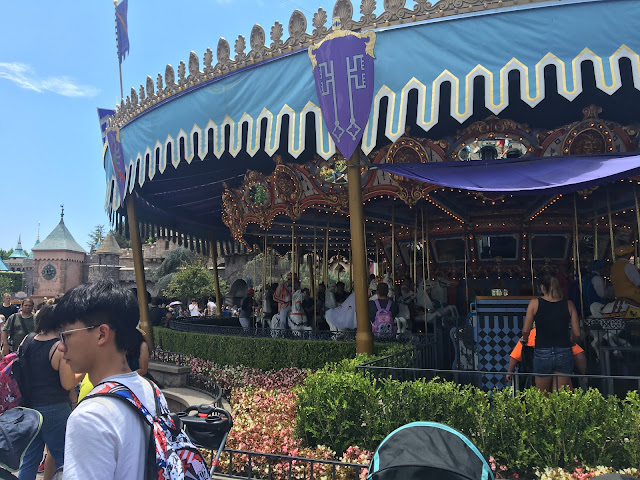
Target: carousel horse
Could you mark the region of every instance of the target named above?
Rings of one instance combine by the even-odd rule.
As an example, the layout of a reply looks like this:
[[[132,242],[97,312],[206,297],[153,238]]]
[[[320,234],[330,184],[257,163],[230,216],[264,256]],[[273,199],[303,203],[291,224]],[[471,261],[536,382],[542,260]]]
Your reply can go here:
[[[603,340],[606,340],[609,345],[615,347],[625,347],[630,345],[625,339],[619,337],[625,331],[624,318],[631,316],[628,314],[639,308],[629,303],[623,299],[617,299],[606,304],[595,302],[590,306],[591,315],[588,319],[597,320],[601,323],[609,321],[608,326],[617,328],[609,328],[593,329],[589,330],[589,334],[592,338],[591,345],[599,358],[600,348]]]
[[[343,303],[333,308],[327,309],[325,313],[325,319],[332,332],[344,331],[350,329],[354,329],[357,327],[355,303],[355,293],[351,293]],[[333,297],[331,290],[328,289],[325,304],[328,305],[330,293]],[[335,302],[335,296],[332,301]]]
[[[307,325],[307,318],[301,303],[304,299],[304,293],[300,290],[298,290],[293,293],[291,310],[289,314],[288,324],[291,330],[298,332],[302,330],[312,330],[312,327]]]
[[[449,305],[442,307],[436,308],[428,293],[432,289],[436,282],[427,281],[427,294],[425,298],[423,283],[421,278],[418,283],[416,299],[416,304],[428,311],[428,322],[430,318],[429,315],[434,315],[433,318],[440,317],[448,317],[459,318],[459,313],[457,307],[454,305]]]
[[[328,287],[325,293],[325,310],[335,309],[338,305],[337,301],[335,297],[335,293],[336,287],[334,282],[330,282]]]

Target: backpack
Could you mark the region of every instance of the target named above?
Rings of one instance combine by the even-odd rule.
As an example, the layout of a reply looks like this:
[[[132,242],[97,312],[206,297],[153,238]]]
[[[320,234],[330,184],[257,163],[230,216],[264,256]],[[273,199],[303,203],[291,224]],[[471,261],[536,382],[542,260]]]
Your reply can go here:
[[[155,400],[156,416],[152,415],[129,388],[119,382],[104,382],[97,393],[85,397],[82,401],[90,398],[102,396],[118,399],[137,412],[145,422],[151,426],[150,438],[145,465],[145,480],[152,480],[168,479],[173,480],[211,480],[204,457],[181,428],[182,424],[179,418],[170,415],[166,400],[156,385],[147,379],[153,388]]]
[[[373,333],[391,334],[394,333],[394,320],[390,311],[392,302],[393,301],[389,300],[385,308],[382,309],[377,298],[374,300],[377,310],[373,325]]]
[[[25,368],[26,362],[25,355],[36,334],[30,333],[19,348],[17,353],[11,353],[4,357],[0,363],[0,413],[10,409],[18,405],[28,406],[30,401],[30,395],[31,383]]]
[[[17,357],[17,353],[10,353],[0,360],[0,414],[19,405],[21,394],[16,380],[12,371],[12,366],[13,362]]]

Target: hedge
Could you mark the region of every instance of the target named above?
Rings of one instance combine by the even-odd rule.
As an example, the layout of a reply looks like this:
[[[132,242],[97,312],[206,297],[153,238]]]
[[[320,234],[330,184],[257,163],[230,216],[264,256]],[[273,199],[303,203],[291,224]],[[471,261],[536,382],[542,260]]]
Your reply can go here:
[[[596,389],[557,392],[545,397],[534,387],[513,396],[510,389],[486,393],[473,386],[464,386],[442,380],[401,382],[388,379],[372,380],[353,368],[362,360],[356,359],[328,366],[307,378],[298,390],[296,432],[310,446],[325,445],[336,451],[342,451],[351,444],[372,450],[391,432],[402,425],[418,420],[444,423],[466,434],[488,459],[491,455],[499,465],[504,465],[512,472],[531,474],[546,467],[574,468],[576,464],[609,466],[617,469],[640,466],[640,395],[631,391],[623,401],[613,396],[605,397]]]
[[[321,341],[292,340],[269,338],[237,337],[176,331],[160,327],[154,327],[155,344],[164,350],[179,352],[221,365],[239,365],[266,370],[271,370],[292,367],[316,369],[322,368],[325,364],[355,357],[355,342]],[[390,344],[374,344],[374,353],[379,356],[393,353],[407,347]]]

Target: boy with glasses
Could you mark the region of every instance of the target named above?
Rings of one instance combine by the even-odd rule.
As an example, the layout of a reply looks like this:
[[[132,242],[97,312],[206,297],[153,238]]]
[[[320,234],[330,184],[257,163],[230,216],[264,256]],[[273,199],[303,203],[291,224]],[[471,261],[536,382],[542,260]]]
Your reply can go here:
[[[61,327],[59,349],[63,354],[63,358],[75,373],[87,373],[94,388],[72,413],[67,424],[65,450],[64,480],[145,478],[145,463],[150,427],[144,423],[136,412],[122,401],[104,396],[89,397],[100,392],[107,383],[119,383],[130,389],[151,414],[155,416],[155,399],[151,384],[128,367],[126,353],[140,337],[135,334],[140,315],[137,302],[131,291],[109,282],[102,281],[96,283],[77,286],[65,294],[58,303],[55,313]]]

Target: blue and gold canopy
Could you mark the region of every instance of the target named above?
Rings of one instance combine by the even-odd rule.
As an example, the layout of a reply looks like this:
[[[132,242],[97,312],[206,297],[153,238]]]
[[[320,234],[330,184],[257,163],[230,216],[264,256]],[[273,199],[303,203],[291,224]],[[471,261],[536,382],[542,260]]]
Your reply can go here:
[[[360,20],[353,20],[353,6],[349,0],[338,0],[332,15],[341,18],[344,28],[356,30],[376,29],[374,103],[361,146],[366,155],[404,135],[407,127],[414,127],[411,133],[439,138],[492,113],[550,129],[568,121],[568,112],[574,115],[587,105],[595,103],[603,107],[609,118],[637,121],[628,111],[630,97],[636,100],[640,86],[640,37],[637,32],[640,4],[637,0],[586,0],[542,1],[490,0],[440,1],[433,4],[418,0],[411,10],[403,0],[385,2],[386,11],[376,16],[374,2],[363,0]],[[229,44],[221,38],[216,52],[217,64],[210,49],[203,56],[203,67],[194,52],[187,63],[180,63],[177,80],[171,66],[154,81],[150,78],[119,107],[110,128],[119,127],[125,163],[127,196],[135,191],[142,220],[199,236],[221,225],[221,199],[224,188],[239,185],[247,169],[269,174],[277,166],[271,159],[279,155],[288,163],[304,163],[314,158],[331,159],[337,152],[321,118],[307,48],[328,34],[328,16],[321,8],[313,17],[313,33],[308,35],[306,17],[296,10],[289,21],[289,39],[282,41],[282,26],[278,22],[271,30],[271,44],[266,46],[264,30],[256,24],[250,38],[251,49],[247,54],[243,36],[235,43],[235,58],[231,60]],[[104,152],[107,187],[106,209],[116,211],[120,202],[108,148]]]

